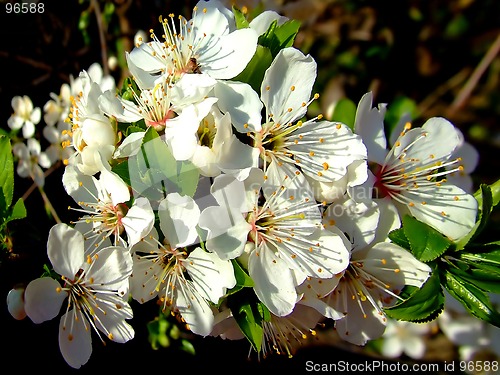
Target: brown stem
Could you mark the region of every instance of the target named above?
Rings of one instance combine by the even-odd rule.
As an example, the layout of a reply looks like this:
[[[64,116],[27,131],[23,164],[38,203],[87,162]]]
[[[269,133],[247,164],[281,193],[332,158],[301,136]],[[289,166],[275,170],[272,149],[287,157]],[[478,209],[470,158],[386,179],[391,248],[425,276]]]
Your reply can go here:
[[[109,75],[108,59],[107,54],[107,48],[105,35],[102,14],[97,0],[91,0],[91,6],[93,7],[96,17],[97,25],[98,27],[101,50],[102,63],[103,71],[105,76]]]
[[[489,66],[500,51],[500,33],[496,39],[490,47],[486,54],[483,58],[470,77],[449,108],[449,112],[452,113],[462,107],[467,100],[470,96],[472,92],[477,85],[480,79]]]

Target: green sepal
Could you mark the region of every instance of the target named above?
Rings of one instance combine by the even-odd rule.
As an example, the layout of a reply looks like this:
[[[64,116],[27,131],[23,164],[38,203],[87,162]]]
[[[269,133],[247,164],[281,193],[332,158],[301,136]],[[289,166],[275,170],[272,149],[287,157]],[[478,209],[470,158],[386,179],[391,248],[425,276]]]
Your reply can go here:
[[[271,24],[266,32],[259,36],[258,44],[262,46],[268,47],[272,54],[273,58],[279,53],[279,51],[285,48],[293,46],[294,41],[297,34],[300,28],[301,24],[298,20],[289,20],[278,26],[277,20],[274,20]]]
[[[249,23],[244,13],[238,8],[234,5],[233,4],[232,9],[233,13],[235,17],[236,28],[238,29],[247,28],[249,27]]]

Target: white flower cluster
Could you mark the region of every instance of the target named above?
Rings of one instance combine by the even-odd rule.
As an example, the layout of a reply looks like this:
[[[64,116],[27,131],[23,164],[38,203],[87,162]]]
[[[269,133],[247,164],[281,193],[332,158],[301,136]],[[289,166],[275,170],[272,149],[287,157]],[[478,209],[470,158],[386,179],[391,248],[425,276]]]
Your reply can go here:
[[[359,345],[382,336],[387,323],[383,308],[397,302],[403,286],[422,286],[432,270],[387,238],[389,232],[401,226],[401,217],[408,213],[455,241],[468,233],[475,223],[478,202],[448,176],[466,174],[460,158],[454,156],[464,142],[458,130],[444,118],[430,118],[422,127],[412,128],[403,121],[397,139],[387,140],[384,134],[384,104],[374,109],[370,92],[359,102],[354,130],[342,123],[307,117],[308,105],[318,97],[312,94],[317,68],[314,58],[293,47],[281,48],[264,74],[258,93],[248,83],[234,79],[245,69],[257,50],[259,37],[276,20],[283,22],[281,15],[268,10],[252,20],[247,28],[236,28],[235,15],[216,0],[200,1],[189,20],[171,15],[162,21],[162,40],[152,33],[150,41],[140,41],[126,57],[131,76],[128,87],[119,92],[84,70],[78,79],[81,87],[71,100],[63,93],[48,104],[46,120],[53,125],[69,115],[70,127],[55,133],[65,165],[63,185],[75,202],[81,218],[72,224],[55,224],[48,237],[48,255],[58,279],[45,277],[34,280],[26,287],[24,311],[15,308],[12,299],[10,309],[39,323],[58,316],[65,299],[59,337],[61,352],[69,365],[78,368],[89,360],[92,351],[91,332],[121,343],[134,338],[134,329],[125,321],[132,317],[129,297],[142,304],[155,299],[166,312],[178,314],[194,334],[235,339],[244,337],[229,301],[243,289],[252,291],[254,300],[265,312],[262,352],[273,350],[290,354],[295,337],[309,333],[321,319],[332,319],[341,338]],[[28,133],[37,114],[29,115],[28,103],[15,102]],[[69,113],[60,110],[62,99],[72,104]],[[252,280],[248,286],[239,283],[242,272]],[[20,127],[22,120],[12,119],[13,126]]]

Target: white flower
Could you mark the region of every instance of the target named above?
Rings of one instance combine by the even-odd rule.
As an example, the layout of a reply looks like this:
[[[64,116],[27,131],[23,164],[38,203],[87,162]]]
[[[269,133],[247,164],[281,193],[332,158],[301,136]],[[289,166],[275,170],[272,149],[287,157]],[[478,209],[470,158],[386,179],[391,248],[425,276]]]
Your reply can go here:
[[[94,175],[102,169],[103,165],[99,160],[104,159],[106,162],[110,160],[114,151],[117,138],[115,126],[99,107],[99,98],[102,94],[102,90],[98,83],[93,81],[89,74],[85,71],[81,71],[79,78],[82,85],[82,90],[75,99],[73,98],[69,116],[72,124],[72,129],[68,133],[72,138],[72,142],[63,144],[66,147],[73,146],[76,151],[66,163],[76,164],[82,172],[88,175]]]
[[[132,51],[128,57],[129,67],[134,75],[138,75],[137,68],[150,74],[150,88],[154,86],[155,74],[160,73],[172,77],[175,82],[183,75],[193,73],[197,76],[207,75],[215,79],[231,79],[240,73],[246,66],[254,54],[257,46],[257,34],[250,28],[236,30],[235,22],[233,13],[216,0],[199,1],[193,11],[192,19],[188,21],[183,17],[179,15],[179,25],[175,26],[174,15],[169,15],[170,21],[166,19],[162,21],[164,42],[160,41],[153,33],[151,42],[143,42]]]
[[[222,115],[217,107],[214,105],[207,116],[200,123],[197,133],[198,141],[191,160],[200,171],[201,176],[214,177],[223,172],[237,176],[238,179],[245,179],[251,167],[257,167],[255,162],[258,150],[241,142],[233,133],[229,114]]]
[[[104,238],[113,236],[114,245],[132,246],[149,233],[154,223],[154,213],[150,204],[146,198],[136,198],[130,208],[126,204],[130,199],[130,194],[127,186],[119,176],[112,172],[105,169],[101,172],[99,179],[83,174],[76,168],[70,165],[65,168],[63,176],[63,185],[66,191],[81,208],[76,210],[84,215],[76,222],[92,222],[92,231],[84,234],[90,238],[94,238],[98,244]],[[127,242],[121,237],[124,232],[127,236]]]
[[[366,149],[359,136],[354,134],[346,125],[327,121],[318,121],[321,116],[305,121],[301,120],[305,115],[311,101],[310,96],[316,76],[316,63],[310,55],[305,56],[297,49],[290,47],[280,51],[266,72],[262,83],[260,97],[248,84],[237,82],[217,83],[214,93],[219,99],[218,104],[223,112],[229,112],[235,129],[243,134],[248,132],[253,141],[253,146],[260,150],[264,172],[271,163],[284,163],[292,165],[310,178],[325,182],[337,181],[346,175],[348,166],[355,161],[366,159]],[[264,105],[266,112],[265,119],[261,120],[261,112]]]
[[[464,168],[459,165],[460,159],[450,158],[460,143],[459,135],[452,124],[444,118],[435,117],[428,120],[422,127],[410,129],[409,122],[405,127],[390,150],[386,150],[386,140],[383,131],[383,118],[385,107],[377,111],[371,108],[372,97],[369,93],[364,95],[358,106],[355,129],[362,137],[368,148],[368,160],[377,164],[372,181],[378,198],[390,199],[398,208],[401,216],[408,213],[439,231],[453,240],[463,237],[471,230],[475,223],[477,211],[477,201],[463,190],[447,181],[447,176],[455,172],[461,172]]]
[[[340,229],[348,237],[352,244],[352,250],[350,263],[338,282],[338,284],[332,292],[322,298],[325,303],[335,311],[328,312],[336,319],[335,328],[341,338],[357,345],[364,345],[367,341],[382,337],[387,323],[387,319],[382,307],[389,306],[399,299],[398,294],[405,285],[420,287],[427,279],[431,271],[430,267],[414,258],[408,251],[388,241],[387,235],[390,231],[399,227],[400,223],[397,214],[390,206],[367,201],[363,203],[357,203],[350,199],[330,205],[325,212],[324,223],[327,228],[334,226]],[[315,284],[310,284],[310,288],[315,288]],[[322,306],[323,310],[328,310],[327,306]],[[318,292],[320,298],[323,293]]]
[[[134,267],[130,281],[132,297],[141,303],[148,301],[158,296],[163,309],[178,313],[187,324],[189,329],[194,333],[205,336],[212,332],[214,317],[211,305],[219,303],[219,298],[225,294],[227,290],[235,286],[236,282],[232,265],[229,260],[220,260],[216,254],[207,252],[198,247],[191,251],[185,247],[196,243],[198,236],[197,227],[200,210],[192,198],[173,193],[168,195],[160,204],[158,212],[160,221],[160,227],[166,239],[162,244],[158,239],[158,232],[153,228],[150,234],[132,248]]]
[[[390,358],[397,358],[404,354],[414,359],[421,359],[425,355],[426,349],[426,345],[425,336],[429,334],[431,330],[430,323],[415,323],[404,321],[399,321],[391,319],[388,319],[386,329],[383,335],[383,340],[381,348],[381,354]]]
[[[268,316],[262,322],[263,335],[261,345],[261,352],[258,353],[259,359],[262,352],[262,357],[265,358],[272,354],[284,355],[291,358],[301,346],[305,343],[307,339],[316,335],[315,328],[323,316],[313,309],[299,303],[289,315],[285,316],[277,316],[271,313],[267,312]],[[235,340],[243,339],[244,336],[230,309],[224,309],[216,314],[214,328],[210,335],[224,339]]]
[[[242,261],[248,264],[248,272],[254,283],[254,290],[257,296],[274,315],[283,316],[290,314],[299,298],[295,286],[307,277],[329,278],[345,269],[348,263],[349,253],[342,238],[335,233],[323,229],[321,222],[321,214],[304,177],[301,173],[285,166],[270,165],[265,179],[261,170],[255,169],[243,183],[228,175],[221,175],[215,178],[211,191],[219,205],[206,208],[202,213],[200,220],[200,227],[208,230],[207,249],[217,252],[223,260],[244,255]],[[261,193],[264,201],[260,199]]]
[[[45,177],[42,168],[48,168],[51,166],[51,162],[47,154],[41,151],[41,147],[39,141],[34,138],[29,138],[26,144],[20,142],[13,144],[13,153],[18,159],[17,172],[20,177],[24,178],[31,177],[38,186],[43,187],[45,182]]]
[[[45,151],[52,165],[53,164],[60,160],[63,161],[68,160],[75,151],[73,148],[66,146],[71,143],[71,138],[68,133],[71,129],[71,125],[64,121],[58,121],[55,126],[48,125],[43,128],[43,134],[46,140],[50,142],[50,144]]]
[[[41,109],[38,107],[33,107],[32,99],[25,95],[23,96],[16,96],[12,99],[11,103],[14,113],[9,118],[7,122],[9,127],[13,130],[18,131],[16,130],[22,129],[23,137],[27,139],[32,138],[35,132],[35,126],[41,121]]]
[[[121,343],[127,342],[134,337],[134,329],[124,320],[132,318],[132,311],[127,302],[128,280],[132,270],[132,261],[129,253],[120,247],[106,247],[91,256],[85,252],[84,238],[81,233],[65,224],[57,224],[50,229],[47,247],[47,253],[55,272],[61,276],[62,284],[48,276],[31,281],[25,289],[25,312],[37,324],[54,318],[59,314],[64,300],[68,301],[60,320],[59,333],[59,347],[64,358],[71,367],[79,368],[88,361],[92,352],[91,329],[95,331],[103,343],[102,333],[110,340]]]
[[[71,104],[71,86],[67,83],[63,83],[60,88],[60,92],[58,95],[52,92],[48,95],[51,97],[46,103],[43,108],[44,110],[44,119],[45,123],[49,126],[53,126],[60,122],[64,122],[68,117]]]

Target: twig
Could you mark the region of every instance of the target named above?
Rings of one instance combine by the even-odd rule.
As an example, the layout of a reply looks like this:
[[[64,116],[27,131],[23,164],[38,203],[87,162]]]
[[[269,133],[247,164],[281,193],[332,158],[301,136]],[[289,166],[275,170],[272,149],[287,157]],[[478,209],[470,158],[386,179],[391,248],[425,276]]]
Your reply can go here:
[[[58,161],[53,165],[49,168],[49,169],[44,172],[44,177],[48,177],[51,173],[61,166],[61,162],[59,161]],[[37,186],[36,182],[35,184],[34,182],[26,191],[23,195],[21,199],[24,201],[25,201]]]
[[[449,112],[453,112],[462,107],[466,101],[469,97],[473,90],[477,85],[481,77],[484,73],[493,60],[500,51],[500,33],[494,42],[490,47],[486,54],[483,58],[470,77],[449,108]]]
[[[94,9],[96,17],[99,34],[100,43],[101,47],[101,55],[102,59],[103,71],[105,76],[109,75],[108,59],[107,54],[107,48],[102,18],[102,14],[97,1],[95,0],[91,0],[91,5]]]
[[[38,187],[38,189],[44,201],[45,205],[45,206],[50,212],[56,223],[60,223],[62,222],[61,220],[58,216],[54,208],[42,187]]]

